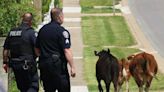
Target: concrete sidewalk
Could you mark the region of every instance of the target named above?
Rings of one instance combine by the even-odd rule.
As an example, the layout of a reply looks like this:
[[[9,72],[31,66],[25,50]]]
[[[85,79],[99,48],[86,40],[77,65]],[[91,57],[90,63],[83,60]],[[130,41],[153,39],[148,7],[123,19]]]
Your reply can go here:
[[[0,40],[0,53],[1,51],[0,56],[0,67],[1,65],[0,72],[0,92],[7,92],[8,82],[8,78],[7,80],[8,76],[7,75],[9,74],[5,73],[4,69],[3,71],[2,63],[3,59],[2,61],[3,57],[2,54],[3,50],[3,46],[5,38],[6,37],[1,37]]]
[[[81,8],[79,4],[79,0],[63,0],[63,7],[64,17],[65,15],[64,20],[64,24],[61,26],[63,26],[70,32],[71,36],[72,48],[74,57],[74,61],[76,68],[76,70],[77,74],[75,78],[71,78],[71,92],[88,92],[88,89],[85,82],[83,74],[83,45],[81,29]]]

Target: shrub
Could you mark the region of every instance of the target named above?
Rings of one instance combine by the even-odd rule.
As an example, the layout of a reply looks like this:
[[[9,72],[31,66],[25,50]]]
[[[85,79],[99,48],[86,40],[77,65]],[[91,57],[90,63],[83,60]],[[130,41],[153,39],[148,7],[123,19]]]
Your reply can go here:
[[[46,14],[44,13],[48,12],[49,8],[49,4],[51,3],[51,0],[42,0],[42,14]]]
[[[38,24],[37,21],[34,21],[39,19],[39,18],[37,15],[36,17],[37,13],[37,12],[34,7],[32,3],[31,4],[32,0],[21,0],[21,3],[20,0],[14,1],[16,0],[0,0],[0,25],[1,25],[0,28],[0,36],[5,36],[10,30],[12,28],[16,26],[20,23],[21,19],[21,14],[22,16],[25,12],[29,12],[33,13],[34,17],[34,20],[33,25],[36,26]],[[20,2],[17,2],[18,1]]]

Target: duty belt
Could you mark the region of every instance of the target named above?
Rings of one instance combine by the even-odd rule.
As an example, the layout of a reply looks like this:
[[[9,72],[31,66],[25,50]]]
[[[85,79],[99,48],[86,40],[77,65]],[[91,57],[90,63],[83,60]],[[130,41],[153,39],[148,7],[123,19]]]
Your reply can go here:
[[[19,64],[17,65],[22,64],[22,68],[25,70],[28,70],[29,69],[29,65],[34,64],[34,62],[33,58],[29,58],[29,56],[27,60],[27,58],[11,58],[10,61],[11,67],[13,63],[14,64]]]

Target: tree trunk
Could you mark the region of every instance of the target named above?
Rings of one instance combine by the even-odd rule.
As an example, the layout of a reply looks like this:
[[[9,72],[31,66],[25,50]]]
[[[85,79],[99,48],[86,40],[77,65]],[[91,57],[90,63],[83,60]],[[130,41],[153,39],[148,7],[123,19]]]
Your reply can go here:
[[[36,16],[39,16],[40,20],[39,18],[39,23],[43,22],[42,21],[42,0],[33,0],[34,6],[37,11],[38,11],[38,15]]]

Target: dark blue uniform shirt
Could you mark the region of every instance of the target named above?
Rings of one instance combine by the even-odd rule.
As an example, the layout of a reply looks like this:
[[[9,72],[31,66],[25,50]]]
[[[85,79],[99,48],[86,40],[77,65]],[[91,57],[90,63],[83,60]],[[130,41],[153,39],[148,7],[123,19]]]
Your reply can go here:
[[[43,26],[40,30],[38,34],[38,36],[36,42],[36,48],[39,48],[41,52],[41,53],[40,57],[44,57],[42,58],[46,57],[44,58],[48,57],[57,52],[60,53],[60,56],[65,57],[64,53],[64,49],[66,48],[70,48],[71,44],[70,38],[70,34],[66,29],[61,26],[56,22],[55,21],[51,21],[51,22]]]

